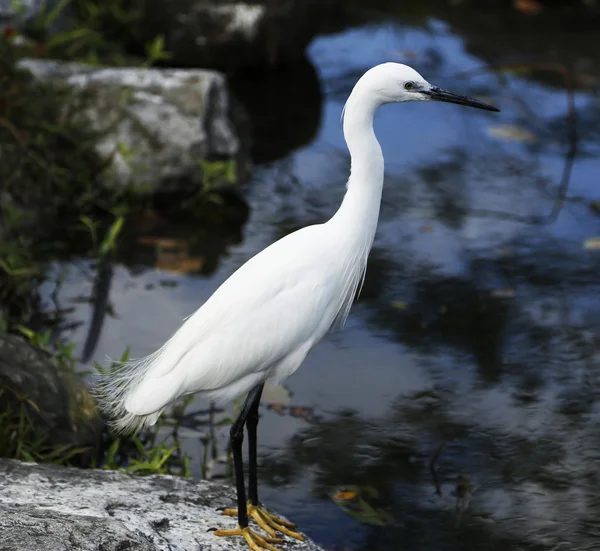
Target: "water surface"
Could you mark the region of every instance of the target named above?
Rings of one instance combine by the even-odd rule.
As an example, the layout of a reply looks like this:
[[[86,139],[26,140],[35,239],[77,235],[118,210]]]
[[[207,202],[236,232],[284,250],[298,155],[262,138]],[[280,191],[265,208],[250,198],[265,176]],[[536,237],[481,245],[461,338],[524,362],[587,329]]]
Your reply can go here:
[[[172,228],[196,240],[206,253],[205,265],[197,273],[176,275],[146,266],[116,265],[109,294],[116,316],[106,321],[92,359],[119,356],[128,345],[135,357],[152,352],[243,262],[283,235],[308,224],[324,221],[335,212],[344,194],[349,162],[340,124],[342,106],[357,78],[372,65],[392,59],[414,65],[432,84],[492,100],[503,112],[496,114],[444,104],[387,105],[376,114],[376,131],[386,159],[386,181],[380,221],[361,297],[352,310],[344,331],[327,337],[286,384],[292,395],[289,406],[278,411],[263,406],[260,433],[262,500],[295,520],[308,535],[330,549],[402,550],[538,550],[597,549],[600,545],[599,455],[600,252],[584,249],[583,240],[600,234],[600,217],[590,206],[598,198],[598,100],[592,90],[580,85],[574,95],[580,116],[578,152],[564,202],[559,186],[569,145],[567,91],[560,84],[526,72],[502,78],[487,70],[467,77],[460,73],[485,67],[474,48],[440,18],[417,28],[394,18],[314,40],[309,53],[318,75],[323,97],[317,136],[285,157],[258,166],[247,192],[252,211],[241,238],[215,243],[197,227]],[[393,521],[374,527],[330,499],[337,488],[350,486],[380,494],[375,507],[391,511]],[[60,299],[65,302],[90,293],[92,283],[80,269],[72,269]],[[91,317],[88,304],[77,304],[71,319],[85,321],[71,333],[81,350]],[[192,431],[185,438],[195,477],[201,475],[201,447]],[[315,419],[306,419],[290,406],[309,407]],[[154,259],[155,251],[139,245],[136,254]],[[438,488],[429,466],[433,457]]]

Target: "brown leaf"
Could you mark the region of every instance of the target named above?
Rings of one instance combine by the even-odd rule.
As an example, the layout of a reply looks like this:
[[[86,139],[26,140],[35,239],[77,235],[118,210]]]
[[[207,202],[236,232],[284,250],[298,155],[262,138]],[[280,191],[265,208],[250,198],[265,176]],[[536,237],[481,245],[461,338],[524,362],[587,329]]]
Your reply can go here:
[[[600,237],[592,237],[594,238],[589,238],[584,241],[583,243],[583,247],[588,250],[600,250]]]
[[[506,247],[500,247],[496,249],[495,250],[496,255],[502,257],[510,256],[514,253],[513,252],[510,248]]]
[[[267,405],[267,409],[272,410],[281,416],[285,415],[286,406],[282,404],[270,403],[268,404]]]
[[[289,405],[291,400],[291,393],[287,388],[280,384],[274,384],[267,382],[264,387],[261,399],[261,403],[272,404],[278,404],[284,406]]]
[[[143,245],[165,247],[178,248],[176,247],[183,248],[187,247],[187,242],[182,239],[177,239],[161,237],[147,236],[138,237],[138,242]]]
[[[357,497],[358,495],[359,494],[355,491],[349,490],[341,490],[337,492],[331,497],[335,500],[346,501],[351,500]]]
[[[172,255],[160,255],[155,265],[156,268],[170,273],[181,274],[197,272],[201,270],[205,263],[204,258],[196,257],[179,258]]]
[[[538,0],[514,0],[514,7],[519,11],[524,14],[529,15],[535,15],[539,14],[542,10],[542,6]]]
[[[491,296],[495,297],[496,298],[511,298],[515,296],[515,290],[511,288],[507,287],[505,288],[500,288],[494,289],[490,292]]]
[[[131,221],[136,230],[140,232],[145,232],[150,231],[163,224],[164,223],[164,219],[154,211],[150,209],[147,209],[138,213],[132,217]]]
[[[314,412],[313,408],[307,407],[294,406],[289,408],[289,412],[292,417],[299,418],[309,422],[314,420]]]
[[[532,133],[525,129],[509,125],[497,125],[488,127],[488,134],[492,136],[503,140],[527,143],[531,143],[537,141],[537,137]]]

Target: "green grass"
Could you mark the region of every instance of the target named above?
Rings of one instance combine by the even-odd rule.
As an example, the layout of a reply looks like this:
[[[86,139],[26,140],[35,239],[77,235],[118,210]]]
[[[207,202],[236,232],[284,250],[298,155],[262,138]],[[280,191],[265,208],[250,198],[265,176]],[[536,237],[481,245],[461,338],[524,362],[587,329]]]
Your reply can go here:
[[[131,0],[62,0],[54,10],[44,11],[27,30],[27,41],[10,29],[0,34],[0,231],[0,331],[22,334],[34,345],[45,350],[76,374],[78,360],[74,355],[74,345],[60,339],[61,314],[42,315],[38,289],[48,278],[49,264],[55,259],[68,257],[76,245],[77,256],[100,261],[114,255],[131,214],[151,207],[151,199],[127,187],[108,188],[102,185],[102,178],[112,159],[99,156],[95,147],[100,136],[89,129],[78,113],[86,107],[84,100],[74,104],[67,87],[43,85],[17,64],[24,57],[56,58],[92,64],[152,66],[169,58],[161,36],[146,44],[146,58],[133,58],[127,51],[127,43],[134,39],[139,15]],[[179,433],[183,413],[190,401],[184,401],[161,418],[155,427],[138,436],[118,438],[106,431],[104,457],[91,463],[98,468],[120,469],[141,474],[169,473],[190,476],[189,458],[182,452]],[[76,463],[88,450],[51,444],[47,437],[42,413],[28,396],[4,387],[0,392],[0,455],[23,460],[60,463]],[[219,162],[200,161],[198,191],[181,206],[192,211],[208,203],[219,205],[219,195],[212,192],[223,182],[230,183],[236,179],[235,161]],[[46,31],[65,10],[77,19],[72,30],[50,37]],[[65,278],[62,273],[53,283],[58,291]]]

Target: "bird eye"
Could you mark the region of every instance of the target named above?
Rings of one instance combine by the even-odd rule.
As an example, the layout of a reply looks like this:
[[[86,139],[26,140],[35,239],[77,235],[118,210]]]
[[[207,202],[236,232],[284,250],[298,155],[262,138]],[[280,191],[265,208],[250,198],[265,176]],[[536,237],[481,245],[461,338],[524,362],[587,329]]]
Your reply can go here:
[[[405,82],[404,87],[407,90],[411,90],[415,87],[415,83],[411,81],[407,81],[409,82]]]

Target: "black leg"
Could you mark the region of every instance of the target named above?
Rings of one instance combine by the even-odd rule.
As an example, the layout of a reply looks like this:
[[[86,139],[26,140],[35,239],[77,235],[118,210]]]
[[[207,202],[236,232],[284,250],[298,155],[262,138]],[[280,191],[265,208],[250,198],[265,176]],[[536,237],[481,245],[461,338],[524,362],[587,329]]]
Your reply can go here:
[[[257,468],[257,428],[259,420],[259,408],[264,382],[255,395],[247,417],[246,426],[248,433],[249,457],[249,478],[248,491],[250,503],[255,506],[259,505],[258,495]]]
[[[230,434],[234,464],[238,509],[238,523],[241,528],[246,528],[248,525],[248,521],[244,478],[242,448],[243,442],[243,429],[255,401],[259,402],[263,387],[263,383],[253,388],[249,393],[239,414],[231,427]]]

